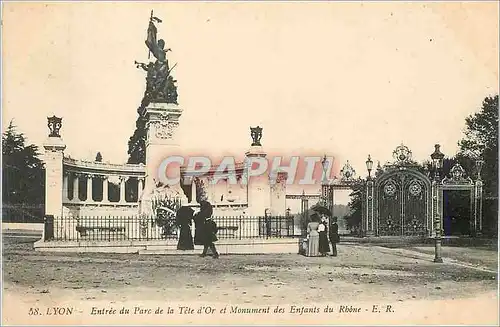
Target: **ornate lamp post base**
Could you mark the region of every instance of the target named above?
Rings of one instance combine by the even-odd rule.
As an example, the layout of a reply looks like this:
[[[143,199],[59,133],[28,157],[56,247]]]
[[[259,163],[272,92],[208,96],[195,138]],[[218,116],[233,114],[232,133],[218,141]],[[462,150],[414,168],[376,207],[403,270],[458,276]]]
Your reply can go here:
[[[442,255],[442,251],[441,247],[442,243],[440,235],[435,238],[435,257],[433,261],[436,263],[443,263]]]

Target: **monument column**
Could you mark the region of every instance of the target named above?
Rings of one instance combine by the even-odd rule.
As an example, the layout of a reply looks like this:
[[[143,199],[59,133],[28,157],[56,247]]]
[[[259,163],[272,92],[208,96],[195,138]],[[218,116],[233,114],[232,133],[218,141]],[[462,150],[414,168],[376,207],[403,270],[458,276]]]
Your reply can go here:
[[[144,189],[139,202],[141,213],[152,214],[152,207],[151,205],[155,190],[159,190],[158,185],[165,176],[160,176],[160,174],[166,174],[165,169],[169,167],[163,167],[163,161],[170,156],[176,156],[180,155],[180,147],[176,137],[176,132],[179,126],[179,121],[182,111],[176,104],[170,103],[150,103],[144,110],[142,114],[146,122],[147,135],[146,146],[146,172]],[[167,192],[169,197],[180,198],[181,202],[186,203],[187,200],[181,188],[179,183],[163,189],[160,192]],[[169,177],[173,177],[174,173],[169,171]],[[176,173],[180,175],[180,168]]]
[[[167,197],[180,200],[181,203],[187,203],[186,197],[179,182],[164,187],[167,182],[166,171],[169,167],[169,178],[176,173],[165,163],[165,159],[181,155],[176,133],[179,126],[179,119],[183,110],[179,108],[177,99],[178,95],[176,81],[170,72],[175,67],[170,67],[167,57],[167,50],[157,42],[152,40],[163,40],[157,36],[158,29],[154,24],[160,20],[155,16],[157,20],[149,19],[148,23],[146,44],[149,54],[153,54],[155,62],[142,63],[136,62],[136,67],[146,71],[146,90],[138,111],[141,121],[144,125],[146,130],[145,151],[145,186],[139,201],[139,210],[141,214],[152,215],[152,200],[160,192],[162,198]],[[177,168],[177,175],[180,175],[180,169]]]
[[[52,215],[54,218],[54,237],[57,238],[65,237],[64,232],[63,225],[61,222],[63,211],[63,163],[64,151],[66,147],[59,133],[62,126],[62,118],[56,117],[57,116],[47,117],[50,133],[47,139],[43,145],[45,151],[44,154],[44,160],[46,172],[45,183],[45,215]]]
[[[197,190],[195,179],[196,178],[192,178],[191,189],[191,199],[190,203],[192,204],[196,204],[197,202],[196,196]]]
[[[102,178],[103,184],[103,189],[102,194],[103,192],[102,198],[102,202],[106,203],[109,202],[108,187],[108,176],[103,176],[103,180]]]
[[[78,202],[79,200],[79,175],[76,173],[74,173],[73,186],[73,197],[72,201],[74,202]]]
[[[142,178],[138,178],[138,191],[137,189],[138,199],[142,198],[141,197],[144,186],[144,179]]]
[[[65,171],[63,173],[63,202],[65,202],[69,201],[68,192],[69,174],[69,172]]]
[[[271,203],[271,193],[269,175],[267,171],[262,175],[258,176],[249,176],[249,170],[252,163],[266,160],[267,155],[264,151],[260,142],[262,135],[262,128],[258,126],[254,128],[250,128],[253,141],[250,149],[244,154],[246,155],[244,173],[247,184],[248,212],[250,216],[265,216],[265,209],[270,209]]]
[[[125,187],[125,183],[128,178],[125,176],[120,176],[120,196],[119,203],[126,203],[125,194],[126,196]]]
[[[86,202],[93,202],[92,192],[93,176],[92,174],[88,174],[86,175],[87,179],[87,195]]]

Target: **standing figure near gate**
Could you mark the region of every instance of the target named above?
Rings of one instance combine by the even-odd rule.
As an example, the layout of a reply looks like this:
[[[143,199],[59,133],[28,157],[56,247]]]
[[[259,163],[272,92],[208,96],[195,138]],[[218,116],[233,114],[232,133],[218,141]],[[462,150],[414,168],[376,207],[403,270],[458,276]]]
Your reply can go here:
[[[314,212],[311,216],[311,222],[308,223],[307,228],[308,236],[307,234],[308,242],[308,247],[307,251],[306,256],[318,256],[319,254],[319,235],[318,230],[320,223],[320,218],[318,214]]]
[[[333,217],[332,219],[332,223],[330,227],[329,234],[329,238],[332,245],[332,256],[337,256],[337,249],[336,245],[339,241],[340,240],[338,232],[337,217]]]
[[[328,238],[328,223],[326,217],[327,216],[322,215],[321,221],[318,227],[319,235],[319,252],[322,256],[326,256],[329,251],[330,253],[330,248]]]

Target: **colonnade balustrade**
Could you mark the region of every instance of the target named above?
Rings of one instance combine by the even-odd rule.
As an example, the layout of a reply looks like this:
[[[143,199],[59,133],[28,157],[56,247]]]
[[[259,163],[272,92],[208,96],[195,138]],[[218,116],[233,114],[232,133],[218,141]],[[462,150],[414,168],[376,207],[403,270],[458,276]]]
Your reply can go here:
[[[101,203],[105,204],[110,203],[116,204],[137,203],[144,187],[144,177],[121,175],[110,175],[86,173],[69,171],[65,171],[63,179],[63,203],[85,203],[90,204]],[[115,188],[116,192],[110,192],[111,188]],[[131,194],[128,199],[126,194]]]

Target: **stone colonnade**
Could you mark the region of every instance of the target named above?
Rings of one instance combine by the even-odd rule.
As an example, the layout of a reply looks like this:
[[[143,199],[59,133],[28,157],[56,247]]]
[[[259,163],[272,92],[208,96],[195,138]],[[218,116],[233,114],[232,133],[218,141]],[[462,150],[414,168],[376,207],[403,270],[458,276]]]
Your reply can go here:
[[[132,202],[137,203],[144,188],[144,176],[139,176],[120,174],[117,172],[107,174],[99,173],[88,173],[69,170],[64,170],[63,187],[63,203],[117,203],[115,202],[122,203]],[[126,196],[126,181],[137,179],[136,192],[135,190],[136,197],[131,201],[127,201]],[[111,201],[109,197],[109,184],[118,185],[119,193],[118,201]],[[80,197],[80,182],[85,180],[86,186],[86,198],[82,200]],[[102,187],[99,194],[94,194],[94,187],[96,183],[101,183]],[[102,195],[97,197],[102,200],[96,200],[96,196],[97,195]]]

